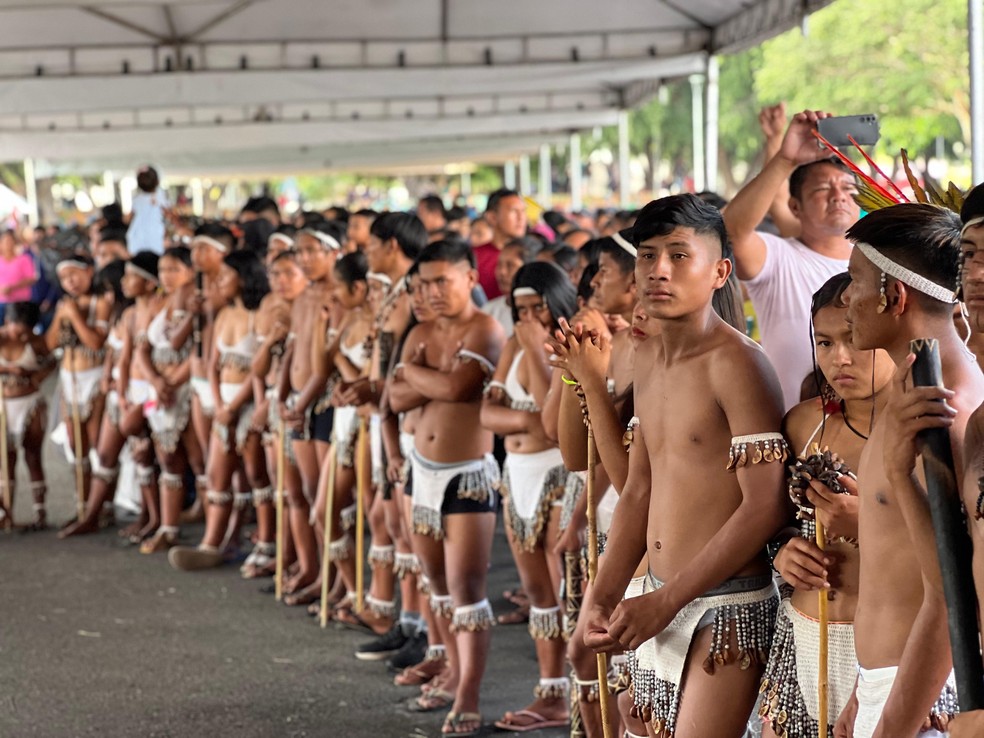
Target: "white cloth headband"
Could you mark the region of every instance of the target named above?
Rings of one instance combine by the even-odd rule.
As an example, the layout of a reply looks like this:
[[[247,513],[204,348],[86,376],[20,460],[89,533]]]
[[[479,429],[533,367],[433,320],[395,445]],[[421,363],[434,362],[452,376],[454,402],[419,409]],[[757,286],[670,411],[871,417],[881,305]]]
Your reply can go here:
[[[154,282],[158,282],[158,278],[154,275],[138,266],[128,261],[125,266],[125,272],[131,272],[146,280]]]
[[[314,237],[321,242],[323,246],[332,250],[341,250],[341,245],[336,239],[329,234],[310,228],[305,228],[302,232]]]
[[[383,273],[372,272],[368,272],[366,276],[367,280],[374,280],[386,285],[387,287],[392,286],[392,281],[389,276]]]
[[[618,232],[614,232],[611,236],[618,246],[619,246],[633,257],[637,257],[637,248],[634,246]]]
[[[897,263],[878,251],[872,246],[864,242],[856,242],[855,247],[860,250],[863,255],[884,273],[889,275],[920,292],[939,301],[950,304],[956,302],[954,291],[935,283]]]
[[[92,268],[92,265],[80,260],[69,259],[59,262],[56,268],[56,272],[60,271],[64,268],[72,268],[85,269]]]
[[[532,287],[519,287],[512,290],[512,297],[536,296],[540,296],[540,293]]]
[[[285,234],[281,233],[274,233],[269,237],[268,242],[279,241],[285,244],[288,248],[294,246],[294,240],[290,237]]]
[[[970,228],[980,224],[984,223],[984,216],[978,216],[967,221],[963,226],[961,230],[961,237],[963,237]]]
[[[229,249],[225,244],[209,236],[203,235],[197,235],[192,238],[192,245],[198,242],[203,243],[214,248],[222,253],[228,253]]]

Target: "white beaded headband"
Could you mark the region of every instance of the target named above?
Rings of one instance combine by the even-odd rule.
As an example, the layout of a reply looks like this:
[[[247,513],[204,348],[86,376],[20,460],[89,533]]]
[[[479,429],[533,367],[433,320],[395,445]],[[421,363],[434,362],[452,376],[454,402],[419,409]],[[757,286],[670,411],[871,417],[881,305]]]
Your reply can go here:
[[[223,253],[228,253],[229,249],[227,245],[210,236],[202,235],[197,235],[192,238],[192,245],[198,242],[203,243]]]
[[[512,290],[512,295],[515,299],[517,297],[534,296],[540,296],[540,293],[532,287],[519,287]]]
[[[951,304],[956,302],[954,291],[936,283],[914,272],[892,260],[865,242],[856,242],[855,247],[860,250],[863,255],[884,273],[891,276],[912,288],[928,296],[945,303]]]
[[[970,228],[980,224],[984,223],[984,216],[979,216],[969,219],[963,226],[961,230],[961,237],[963,237]]]
[[[323,246],[331,250],[341,250],[341,244],[333,237],[329,234],[310,228],[306,228],[301,232],[312,236],[321,242]]]
[[[387,275],[383,273],[372,272],[368,272],[366,276],[367,280],[374,280],[380,282],[388,287],[392,286],[392,282],[391,278]]]
[[[637,257],[637,248],[634,246],[618,232],[614,232],[611,236],[618,246],[628,253],[633,257]]]
[[[125,272],[131,272],[148,281],[158,282],[158,278],[154,275],[138,266],[135,265],[131,262],[127,262],[125,266]]]
[[[56,267],[56,272],[60,271],[64,268],[72,268],[85,269],[92,268],[92,265],[80,260],[68,259],[58,263]]]
[[[282,233],[272,233],[268,240],[268,243],[275,241],[279,241],[285,244],[289,248],[294,246],[294,240],[286,234]]]

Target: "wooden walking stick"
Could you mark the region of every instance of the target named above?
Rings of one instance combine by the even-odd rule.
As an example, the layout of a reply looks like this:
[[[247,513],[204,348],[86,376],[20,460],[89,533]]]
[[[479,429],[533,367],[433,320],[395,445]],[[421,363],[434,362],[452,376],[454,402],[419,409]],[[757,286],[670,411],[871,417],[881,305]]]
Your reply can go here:
[[[13,497],[9,469],[7,428],[8,429],[4,384],[0,381],[0,475],[2,475],[3,493],[3,500],[4,508],[7,514],[4,524],[8,532],[13,531],[14,527],[13,508]]]
[[[947,609],[949,632],[960,712],[984,709],[984,669],[982,665],[972,564],[973,548],[966,524],[954,467],[950,435],[946,428],[931,428],[919,432],[924,473]],[[918,339],[911,342],[911,352],[917,356],[911,371],[914,386],[943,386],[938,340],[934,339]]]
[[[330,546],[332,539],[332,525],[334,510],[334,503],[337,466],[337,443],[333,443],[330,450],[328,474],[326,491],[324,525],[324,540],[321,570],[321,594],[319,614],[321,628],[327,628],[329,609],[328,597],[329,589],[330,551]]]
[[[828,621],[828,591],[821,588],[818,595],[819,643],[818,676],[818,738],[827,738],[828,712],[828,662],[829,644]],[[824,525],[815,512],[815,537],[817,546],[823,551],[826,546],[826,535]]]
[[[285,421],[281,419],[278,426],[276,460],[276,498],[275,509],[276,531],[275,572],[275,599],[279,602],[283,597],[283,582],[285,551],[284,514],[286,443],[286,434]]]
[[[597,500],[595,500],[595,482],[594,477],[597,455],[592,430],[589,423],[588,428],[587,449],[588,465],[586,485],[588,528],[588,581],[593,584],[597,578],[598,560],[597,513]],[[606,652],[596,654],[599,685],[599,698],[604,735],[604,738],[612,738],[610,715],[610,696],[608,684],[608,668]]]
[[[75,473],[77,500],[77,521],[83,521],[86,505],[84,482],[82,438],[82,432],[78,392],[78,385],[75,367],[75,354],[73,346],[69,344],[66,349],[67,353],[67,359],[70,370],[72,399],[71,404],[74,443]]]
[[[364,602],[364,496],[366,489],[366,481],[365,464],[367,460],[368,438],[366,423],[366,418],[359,416],[356,456],[357,503],[356,512],[356,596],[354,612],[362,613]]]

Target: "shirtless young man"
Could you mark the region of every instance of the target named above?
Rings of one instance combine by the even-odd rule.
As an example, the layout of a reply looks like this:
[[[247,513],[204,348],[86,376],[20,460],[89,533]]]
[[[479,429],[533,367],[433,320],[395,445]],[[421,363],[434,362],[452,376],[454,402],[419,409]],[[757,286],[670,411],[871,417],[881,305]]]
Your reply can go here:
[[[984,367],[984,185],[978,185],[967,196],[961,212],[961,291],[971,332],[969,345],[977,357],[978,364]],[[968,424],[965,442],[965,470],[962,490],[965,508],[974,511],[970,527],[974,550],[975,587],[979,606],[984,602],[984,523],[979,515],[981,504],[977,498],[984,477],[984,405],[975,411]],[[951,738],[976,738],[984,733],[984,710],[975,710],[957,716],[949,726]]]
[[[785,521],[784,460],[788,451],[780,433],[783,401],[777,378],[759,346],[723,322],[712,310],[713,295],[727,281],[732,267],[724,256],[727,238],[719,212],[690,194],[653,201],[641,211],[630,238],[638,249],[636,278],[640,301],[661,324],[661,337],[637,347],[634,377],[635,406],[644,410],[632,437],[627,480],[615,513],[596,585],[586,598],[587,644],[596,650],[635,649],[634,698],[651,737],[732,738],[743,735],[770,642],[778,598],[764,550]],[[648,554],[649,568],[643,595],[620,601],[642,555]]]
[[[325,220],[301,231],[296,236],[298,262],[310,282],[309,287],[291,305],[289,348],[284,360],[279,394],[280,412],[291,432],[291,446],[300,476],[287,475],[290,527],[298,559],[298,572],[285,584],[284,593],[290,595],[313,586],[318,579],[320,564],[314,528],[310,519],[310,509],[316,498],[320,469],[318,444],[326,450],[331,438],[332,411],[324,395],[328,372],[325,350],[326,325],[322,311],[329,306],[332,288],[332,271],[341,247],[341,227]],[[285,599],[286,604],[306,604],[307,598]],[[309,589],[310,598],[317,597],[313,589]]]
[[[436,619],[447,646],[449,674],[438,689],[431,690],[417,701],[423,709],[450,708],[441,733],[473,735],[482,725],[478,710],[480,686],[489,647],[493,614],[486,596],[486,579],[495,525],[499,468],[492,455],[492,434],[479,424],[483,388],[499,358],[505,339],[501,326],[472,303],[471,292],[477,280],[473,252],[464,241],[440,241],[426,247],[419,256],[420,284],[439,318],[414,328],[405,342],[402,367],[398,367],[389,391],[394,397],[412,395],[423,409],[415,430],[412,466],[413,528],[421,543],[422,567],[429,580]]]
[[[958,479],[962,471],[961,449],[967,420],[984,398],[984,376],[958,336],[951,318],[960,256],[960,223],[955,214],[930,205],[901,204],[873,212],[850,228],[848,235],[855,243],[849,269],[853,281],[845,294],[856,349],[884,348],[899,365],[883,418],[877,421],[859,463],[859,539],[861,547],[860,589],[854,628],[860,675],[854,696],[838,720],[838,730],[853,725],[854,738],[910,738],[927,725],[932,712],[934,728],[941,730],[956,706],[952,686],[948,685],[951,664],[945,605],[936,561],[935,542],[922,480],[922,464],[916,464],[915,430],[924,426],[948,427],[953,440]],[[945,390],[938,388],[903,389],[910,364],[910,340],[935,337],[939,344]],[[942,735],[932,731],[920,735]]]

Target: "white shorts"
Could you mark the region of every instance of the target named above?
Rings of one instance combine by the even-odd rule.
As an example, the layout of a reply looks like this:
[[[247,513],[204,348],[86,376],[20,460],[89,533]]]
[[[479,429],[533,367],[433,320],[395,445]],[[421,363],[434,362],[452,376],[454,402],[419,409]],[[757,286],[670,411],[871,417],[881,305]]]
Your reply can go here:
[[[858,668],[858,680],[856,693],[858,705],[854,728],[854,738],[871,738],[878,724],[898,672],[898,667],[888,667],[873,669]],[[918,733],[919,738],[943,738],[947,734],[934,729]],[[951,681],[953,676],[951,671]]]

